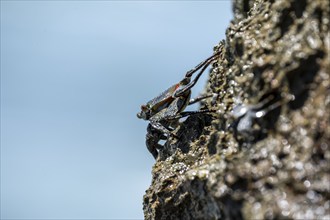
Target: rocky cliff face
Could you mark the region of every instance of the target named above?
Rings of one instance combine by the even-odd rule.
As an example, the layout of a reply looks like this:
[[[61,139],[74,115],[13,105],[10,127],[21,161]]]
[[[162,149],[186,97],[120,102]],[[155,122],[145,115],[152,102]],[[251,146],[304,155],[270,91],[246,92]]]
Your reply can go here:
[[[143,199],[145,219],[330,219],[330,61],[329,0],[235,0],[233,4],[235,18],[229,26],[226,33],[226,40],[221,42],[214,48],[215,52],[222,51],[221,57],[214,64],[204,93],[217,93],[217,98],[203,101],[201,107],[216,110],[218,113],[189,116],[178,128],[175,133],[180,139],[168,138],[152,170],[152,182]]]

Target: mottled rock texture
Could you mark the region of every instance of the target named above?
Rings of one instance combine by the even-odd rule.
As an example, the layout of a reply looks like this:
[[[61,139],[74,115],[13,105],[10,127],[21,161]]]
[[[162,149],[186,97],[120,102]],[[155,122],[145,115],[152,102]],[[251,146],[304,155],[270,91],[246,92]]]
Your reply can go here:
[[[214,64],[204,93],[218,93],[216,99],[203,101],[200,108],[217,110],[217,113],[189,116],[174,132],[180,139],[168,138],[152,170],[152,182],[143,199],[145,219],[330,219],[330,63],[329,0],[235,0],[233,4],[234,18],[226,32],[226,39],[214,48],[215,51],[222,51],[222,55]]]

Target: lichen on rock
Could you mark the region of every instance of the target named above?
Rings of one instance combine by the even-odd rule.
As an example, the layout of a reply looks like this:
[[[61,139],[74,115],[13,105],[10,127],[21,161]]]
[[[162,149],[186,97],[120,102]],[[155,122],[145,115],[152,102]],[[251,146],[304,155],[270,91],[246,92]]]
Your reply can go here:
[[[330,59],[329,0],[234,0],[234,18],[226,32],[226,40],[221,42],[214,48],[215,52],[222,51],[222,55],[213,66],[204,92],[217,94],[216,99],[203,101],[200,108],[216,109],[217,113],[190,116],[174,131],[179,138],[168,138],[152,170],[152,182],[144,197],[143,204],[145,219],[330,219]],[[239,115],[237,108],[245,111]]]

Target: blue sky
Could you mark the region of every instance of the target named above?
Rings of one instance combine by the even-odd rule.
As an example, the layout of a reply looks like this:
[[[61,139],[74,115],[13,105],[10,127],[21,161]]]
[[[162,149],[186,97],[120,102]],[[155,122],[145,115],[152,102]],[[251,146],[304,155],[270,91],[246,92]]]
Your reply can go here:
[[[171,85],[179,81],[187,71],[212,54],[213,46],[225,37],[225,31],[232,16],[230,1],[63,1],[1,1],[1,219],[100,219],[143,218],[142,198],[151,181],[151,170],[154,160],[145,147],[146,122],[136,118],[140,105],[157,95]],[[197,96],[205,85],[206,75],[193,90],[193,96]]]

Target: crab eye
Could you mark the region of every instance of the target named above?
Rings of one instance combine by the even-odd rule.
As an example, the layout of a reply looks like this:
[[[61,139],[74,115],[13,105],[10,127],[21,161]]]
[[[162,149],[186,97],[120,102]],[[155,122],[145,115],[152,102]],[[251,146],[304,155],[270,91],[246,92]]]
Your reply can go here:
[[[147,110],[147,106],[143,105],[141,105],[141,110],[143,111]]]

